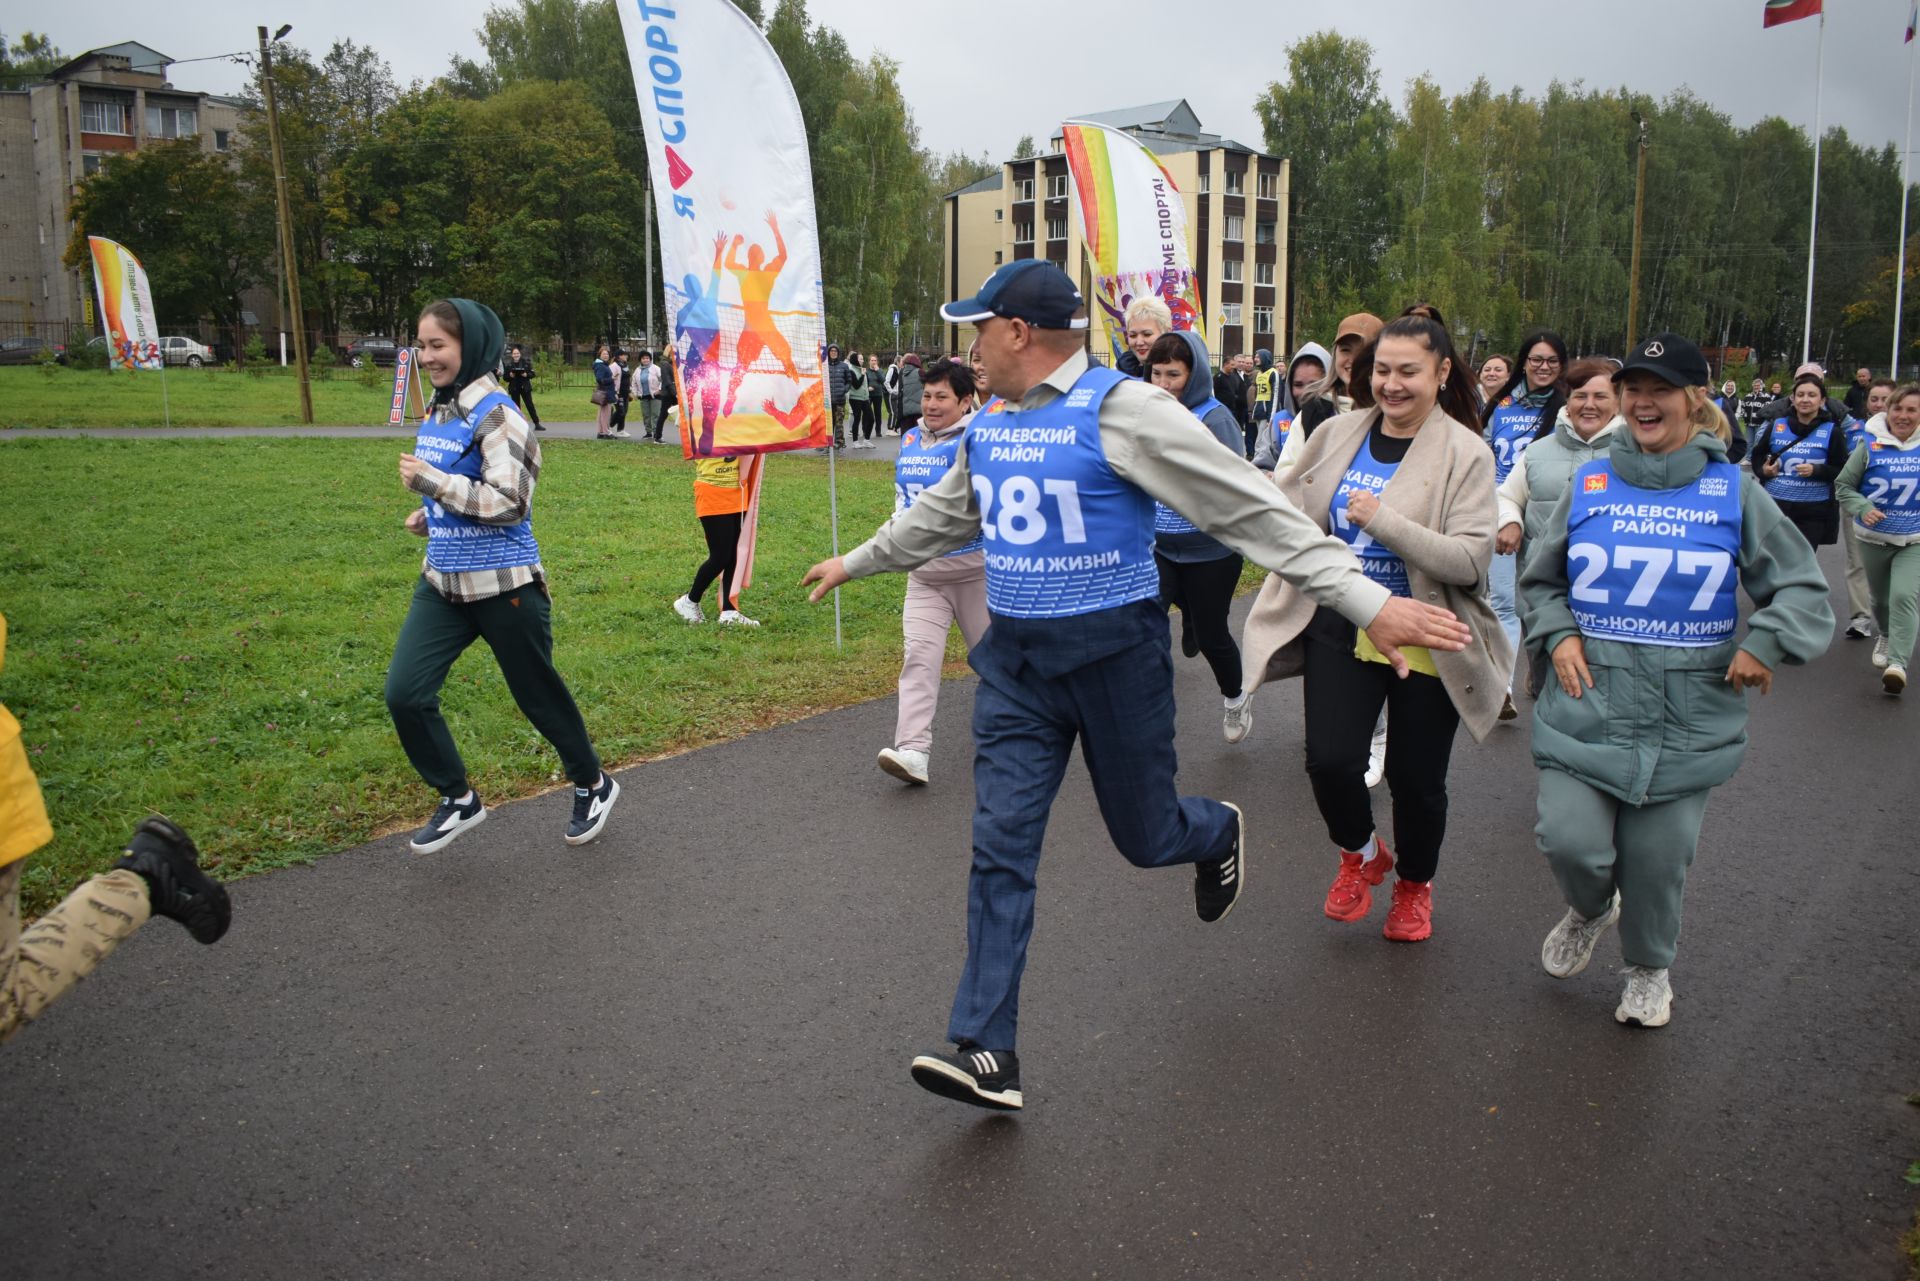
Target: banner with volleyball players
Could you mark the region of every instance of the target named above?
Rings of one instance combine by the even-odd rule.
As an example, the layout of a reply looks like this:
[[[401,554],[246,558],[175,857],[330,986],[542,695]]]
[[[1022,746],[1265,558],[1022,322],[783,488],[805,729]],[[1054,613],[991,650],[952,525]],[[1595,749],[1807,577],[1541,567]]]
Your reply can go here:
[[[825,371],[822,278],[808,149],[799,106],[781,63],[757,25],[728,0],[634,0],[619,7],[649,150],[684,450],[688,458],[753,454],[827,445],[832,437]]]
[[[1104,314],[1116,357],[1123,348],[1125,309],[1139,297],[1158,295],[1172,312],[1174,329],[1204,333],[1190,249],[1185,201],[1168,171],[1148,147],[1123,131],[1088,122],[1067,122],[1062,129],[1067,160],[1073,177],[1092,269],[1095,300]]]
[[[161,370],[164,364],[159,342],[158,325],[148,278],[138,258],[120,244],[104,237],[89,235],[88,244],[94,267],[98,304],[110,362],[128,370]]]

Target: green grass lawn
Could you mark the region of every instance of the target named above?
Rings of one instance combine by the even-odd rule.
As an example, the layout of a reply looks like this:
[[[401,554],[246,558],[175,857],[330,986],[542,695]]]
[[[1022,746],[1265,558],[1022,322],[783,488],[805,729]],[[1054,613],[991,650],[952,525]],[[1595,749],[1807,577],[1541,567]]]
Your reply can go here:
[[[162,375],[157,372],[135,373],[25,366],[0,368],[0,428],[83,427],[162,427]],[[275,369],[259,375],[211,369],[168,368],[163,378],[173,427],[290,426],[299,425],[298,385],[290,371]],[[379,368],[369,380],[345,371],[311,384],[315,425],[380,425],[386,421],[391,396],[392,370]],[[534,394],[543,416],[560,421],[591,421],[590,386],[571,387],[551,393],[537,380]]]
[[[41,911],[81,877],[110,865],[134,820],[154,810],[180,821],[226,878],[297,862],[424,818],[434,800],[403,757],[383,706],[383,676],[424,549],[399,523],[413,504],[397,483],[395,442],[347,440],[127,441],[24,438],[0,446],[10,485],[0,516],[0,605],[10,629],[0,697],[18,717],[58,835],[25,866],[24,907]],[[691,503],[690,468],[673,453],[561,440],[547,443],[534,521],[553,586],[557,659],[610,766],[656,756],[893,691],[899,657],[903,578],[888,576],[843,590],[846,649],[834,653],[832,605],[808,606],[797,580],[830,547],[825,460],[780,456],[769,460],[755,584],[742,603],[764,626],[759,631],[685,626],[669,610],[705,551]],[[516,711],[483,644],[457,663],[442,698],[477,787],[493,802],[560,784],[555,754]],[[840,467],[842,549],[864,538],[891,510],[891,468],[857,461]]]

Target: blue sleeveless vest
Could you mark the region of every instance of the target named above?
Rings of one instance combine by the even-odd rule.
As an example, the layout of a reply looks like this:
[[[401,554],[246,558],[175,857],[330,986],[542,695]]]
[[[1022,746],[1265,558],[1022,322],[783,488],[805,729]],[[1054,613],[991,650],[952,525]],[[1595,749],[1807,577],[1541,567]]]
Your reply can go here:
[[[1330,510],[1331,532],[1351,546],[1366,576],[1388,589],[1392,594],[1407,597],[1412,595],[1408,571],[1400,556],[1377,542],[1361,527],[1350,522],[1347,513],[1352,493],[1363,490],[1379,495],[1401,464],[1380,461],[1371,453],[1371,435],[1370,431],[1338,484]]]
[[[938,483],[953,467],[966,432],[964,428],[940,442],[929,444],[923,440],[923,427],[916,425],[902,438],[895,475],[896,513],[910,508],[924,489]],[[945,555],[951,556],[965,555],[983,550],[984,536],[978,536],[965,545]]]
[[[1692,484],[1671,490],[1646,490],[1626,484],[1603,456],[1582,465],[1573,475],[1568,523],[1569,606],[1584,635],[1628,643],[1692,648],[1711,647],[1732,639],[1737,627],[1737,566],[1741,540],[1741,472],[1736,464],[1712,461]]]
[[[513,568],[540,563],[539,550],[531,529],[530,516],[511,526],[486,524],[444,509],[437,501],[422,496],[428,519],[427,564],[439,573],[462,573]],[[483,460],[474,440],[475,427],[497,407],[513,408],[511,399],[504,393],[495,391],[480,400],[469,416],[440,422],[426,421],[419,428],[414,446],[414,454],[443,472],[477,481],[483,479]]]
[[[1098,412],[1107,394],[1126,377],[1110,368],[1090,367],[1069,391],[1039,408],[975,417],[966,434],[965,447],[985,540],[988,602],[991,613],[1018,618],[1058,618],[1086,614],[1156,597],[1159,591],[1158,570],[1152,555],[1153,500],[1142,490],[1115,475],[1100,443]]]
[[[1875,440],[1870,442],[1867,466],[1858,491],[1885,514],[1885,519],[1871,528],[1860,523],[1862,529],[1872,528],[1872,532],[1906,536],[1920,534],[1920,449],[1894,450]]]
[[[1803,438],[1797,438],[1790,429],[1788,418],[1774,420],[1769,429],[1773,455],[1782,465],[1783,475],[1764,482],[1765,490],[1778,501],[1817,503],[1830,501],[1833,496],[1833,484],[1786,474],[1786,469],[1800,463],[1825,464],[1835,424],[1824,420]]]
[[[1156,534],[1187,534],[1203,532],[1197,526],[1173,509],[1155,501],[1154,530]],[[1209,413],[1224,406],[1217,399],[1210,396],[1204,403],[1190,410],[1202,424]]]
[[[1489,419],[1488,440],[1494,452],[1496,472],[1495,484],[1502,483],[1536,437],[1545,408],[1514,403],[1511,396],[1502,399]]]

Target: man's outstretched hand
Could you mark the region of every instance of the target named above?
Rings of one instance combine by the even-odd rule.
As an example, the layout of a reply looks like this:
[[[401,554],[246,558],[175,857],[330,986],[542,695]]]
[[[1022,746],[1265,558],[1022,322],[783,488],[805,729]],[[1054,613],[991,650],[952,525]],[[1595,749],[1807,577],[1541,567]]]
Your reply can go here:
[[[1472,640],[1471,631],[1450,611],[1404,597],[1396,596],[1390,598],[1365,630],[1374,646],[1390,663],[1398,676],[1404,678],[1410,674],[1410,669],[1399,649],[1403,646],[1420,646],[1435,650],[1463,651]]]
[[[834,589],[850,580],[841,557],[836,557],[814,564],[803,577],[802,585],[817,584],[809,595],[810,602],[817,603]]]

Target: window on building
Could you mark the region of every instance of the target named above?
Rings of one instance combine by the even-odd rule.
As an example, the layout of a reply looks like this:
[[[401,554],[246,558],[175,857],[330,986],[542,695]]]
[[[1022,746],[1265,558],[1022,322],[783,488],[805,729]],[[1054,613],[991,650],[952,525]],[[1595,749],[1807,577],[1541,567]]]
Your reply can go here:
[[[1222,303],[1221,312],[1223,325],[1237,326],[1241,324],[1242,311],[1241,304],[1236,302]]]
[[[1064,240],[1067,236],[1067,220],[1063,217],[1050,217],[1047,221],[1048,239],[1053,240]]]
[[[1270,306],[1255,305],[1252,311],[1254,332],[1258,334],[1269,334],[1273,333],[1274,308]]]
[[[1022,222],[1016,221],[1013,226],[1013,236],[1015,244],[1031,244],[1034,238],[1034,224],[1030,221]]]
[[[1275,281],[1275,264],[1263,262],[1255,264],[1255,283],[1259,285],[1272,286]]]
[[[994,263],[996,266],[1004,264],[1004,251],[995,250],[994,253]]]
[[[230,142],[230,133],[226,130],[214,130],[214,149],[219,152],[225,152],[229,150]]]
[[[1019,179],[1015,184],[1015,200],[1020,201],[1033,201],[1035,185],[1033,178]]]
[[[1229,195],[1240,195],[1244,193],[1244,173],[1229,171],[1225,175],[1226,184],[1225,193]]]
[[[1271,244],[1275,243],[1277,224],[1272,220],[1257,220],[1256,225],[1256,244]]]
[[[81,103],[81,130],[85,132],[126,135],[131,133],[128,109],[124,104],[116,101],[83,99]]]
[[[1222,280],[1227,283],[1238,283],[1244,281],[1244,264],[1240,259],[1224,258],[1222,262]]]
[[[197,110],[193,108],[156,106],[149,105],[146,110],[146,131],[149,136],[169,139],[197,136]]]
[[[1242,242],[1244,238],[1244,218],[1240,215],[1226,215],[1224,221],[1223,240],[1230,242]]]
[[[1047,180],[1047,195],[1049,199],[1065,199],[1068,194],[1068,175],[1061,174],[1049,176]]]
[[[83,154],[82,163],[83,177],[92,175],[98,172],[105,162],[106,157],[96,154]]]
[[[1202,172],[1198,178],[1198,186],[1197,190],[1198,194],[1209,194],[1211,189],[1210,178],[1210,173]]]
[[[1277,199],[1278,181],[1278,175],[1270,173],[1260,173],[1257,179],[1257,196],[1261,199]]]
[[[1004,219],[1004,210],[997,207],[994,211],[994,219],[995,223],[1001,223]]]

